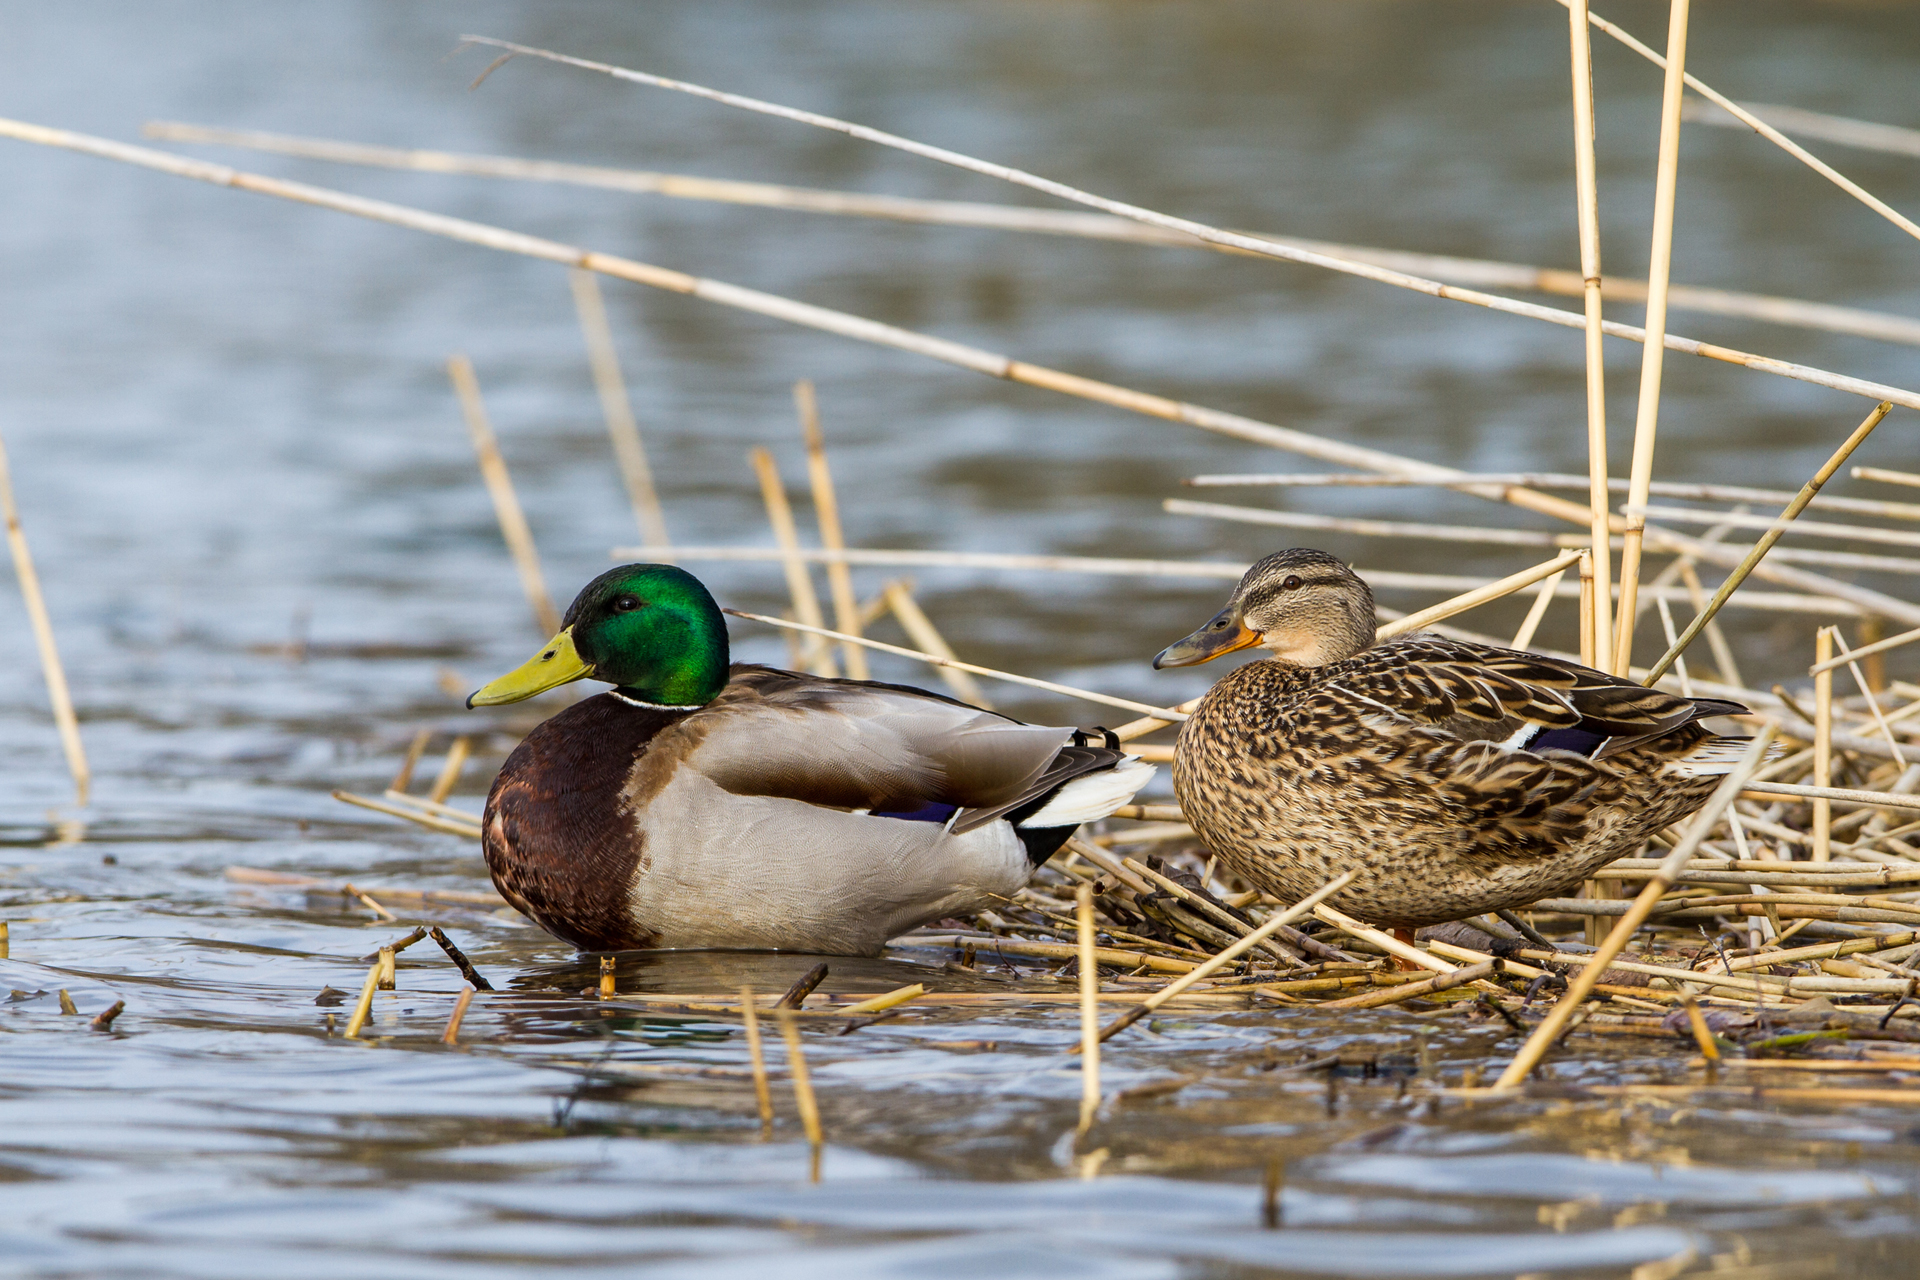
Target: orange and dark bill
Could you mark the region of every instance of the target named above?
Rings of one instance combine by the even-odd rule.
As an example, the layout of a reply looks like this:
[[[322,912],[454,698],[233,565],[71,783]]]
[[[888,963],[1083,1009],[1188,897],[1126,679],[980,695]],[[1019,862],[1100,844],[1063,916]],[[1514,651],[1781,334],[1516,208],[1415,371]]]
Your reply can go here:
[[[1229,606],[1192,634],[1161,651],[1151,664],[1157,669],[1201,664],[1230,652],[1259,643],[1260,635],[1246,628],[1236,607]]]

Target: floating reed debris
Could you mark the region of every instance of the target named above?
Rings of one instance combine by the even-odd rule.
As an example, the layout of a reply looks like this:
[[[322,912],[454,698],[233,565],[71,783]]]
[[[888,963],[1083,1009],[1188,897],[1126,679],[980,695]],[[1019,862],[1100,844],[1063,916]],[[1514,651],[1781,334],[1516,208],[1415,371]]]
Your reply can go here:
[[[77,1015],[79,1011],[71,998],[69,991],[61,987],[58,991],[58,1004],[62,1015]]]
[[[4,443],[0,441],[0,515],[4,515],[8,543],[22,599],[33,632],[52,713],[76,790],[76,803],[83,807],[89,802],[91,778],[90,769],[79,734],[77,719],[37,574],[25,536],[15,497]]]
[[[457,1045],[461,1026],[476,990],[475,986],[467,985],[459,994],[441,1037],[441,1043],[450,1046]]]
[[[569,279],[588,353],[591,372],[601,404],[615,458],[642,538],[652,543],[669,543],[663,511],[618,358],[596,274],[575,267],[569,271]]]
[[[1101,1100],[1100,1071],[1100,1044],[1103,1037],[1099,1024],[1099,964],[1096,951],[1092,885],[1082,881],[1076,888],[1077,961],[1079,972],[1082,1095],[1076,1136],[1081,1138],[1089,1131],[1097,1115]]]
[[[971,227],[1238,253],[1243,252],[1110,215],[989,203],[937,200],[807,188],[521,158],[394,147],[150,120],[141,131],[150,138],[184,143],[228,146],[342,163],[447,174],[555,183],[831,215],[850,215],[920,224]],[[1920,320],[1870,310],[1713,288],[1676,285],[1670,287],[1670,308],[1920,345]],[[1486,285],[1578,297],[1584,293],[1583,273],[1531,265],[1352,245],[1273,235],[1264,238],[1313,252],[1401,270],[1451,284]],[[1644,302],[1645,281],[1602,276],[1599,284],[1605,300]]]
[[[755,999],[750,986],[742,986],[740,993],[740,1003],[760,1121],[760,1136],[762,1141],[770,1140],[773,1132],[774,1113]]]
[[[381,963],[376,960],[369,968],[363,987],[344,1033],[344,1038],[357,1039],[369,1015],[382,968]]]
[[[124,1000],[116,1000],[114,1003],[99,1013],[90,1021],[89,1025],[92,1030],[103,1032],[110,1030],[118,1016],[124,1011],[126,1004]]]
[[[617,995],[615,956],[602,954],[599,958],[599,973],[598,996],[603,999],[610,999]]]
[[[482,474],[501,529],[519,575],[523,589],[543,635],[553,635],[560,630],[560,616],[548,591],[531,531],[524,516],[490,422],[471,362],[464,355],[454,354],[447,362],[449,376],[463,411]]]
[[[792,1009],[783,1005],[776,1005],[775,1011],[788,1052],[789,1069],[797,1107],[810,1148],[809,1181],[819,1182],[821,1174],[821,1159],[824,1141],[819,1111],[807,1068],[797,1020]]]

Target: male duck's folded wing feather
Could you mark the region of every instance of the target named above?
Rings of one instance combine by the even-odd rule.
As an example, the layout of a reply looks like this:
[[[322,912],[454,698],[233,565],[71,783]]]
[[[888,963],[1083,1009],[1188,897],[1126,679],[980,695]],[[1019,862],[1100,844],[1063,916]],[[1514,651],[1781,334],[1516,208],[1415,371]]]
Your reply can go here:
[[[785,797],[833,807],[895,811],[936,804],[968,809],[1017,806],[1049,771],[1072,735],[1071,729],[1028,725],[936,695],[876,683],[823,680],[769,668],[739,668],[727,691],[698,716],[699,737],[686,762],[723,789],[736,794]]]

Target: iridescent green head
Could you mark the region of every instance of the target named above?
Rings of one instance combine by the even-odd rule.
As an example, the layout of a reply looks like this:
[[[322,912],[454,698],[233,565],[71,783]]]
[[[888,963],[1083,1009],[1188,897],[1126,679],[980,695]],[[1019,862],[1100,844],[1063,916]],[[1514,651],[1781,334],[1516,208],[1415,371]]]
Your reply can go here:
[[[586,678],[609,682],[631,699],[669,707],[702,706],[715,698],[728,683],[729,647],[724,618],[708,591],[694,576],[674,566],[633,563],[607,571],[588,584],[567,609],[562,630],[528,663],[481,688],[467,700],[470,707],[516,702],[571,681]]]

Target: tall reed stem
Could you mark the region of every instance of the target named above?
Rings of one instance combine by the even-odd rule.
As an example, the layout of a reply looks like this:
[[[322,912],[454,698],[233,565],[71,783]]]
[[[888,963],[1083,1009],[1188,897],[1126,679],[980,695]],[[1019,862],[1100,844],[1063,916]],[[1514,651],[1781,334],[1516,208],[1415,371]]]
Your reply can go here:
[[[561,618],[546,585],[534,541],[491,426],[471,361],[458,353],[448,359],[448,373],[463,411],[483,478],[491,498],[499,524],[521,580],[521,584],[543,634],[551,636],[560,630]]]
[[[663,545],[669,542],[663,511],[621,370],[596,273],[575,267],[569,271],[569,279],[588,352],[591,371],[601,403],[612,447],[643,540]]]
[[[1644,345],[1629,493],[1630,507],[1645,507],[1651,480],[1664,360],[1673,229],[1690,0],[1671,0],[1666,75],[1664,88],[1645,327],[1648,336]],[[1645,523],[1645,511],[1628,515],[1621,565],[1621,595],[1619,615],[1623,620],[1612,665],[1614,675],[1626,674],[1630,666]]]
[[[810,380],[804,378],[795,382],[794,395],[808,457],[810,484],[823,548],[832,551],[844,550],[845,544],[831,473],[825,450],[814,386]],[[857,636],[861,633],[859,610],[848,564],[844,559],[826,561],[827,574],[837,630]],[[842,644],[842,660],[849,679],[867,680],[870,674],[863,649],[855,644]]]
[[[1585,320],[1585,363],[1592,546],[1594,550],[1595,606],[1592,624],[1594,652],[1604,654],[1613,652],[1611,617],[1612,606],[1607,431],[1605,412],[1601,251],[1597,200],[1594,101],[1587,0],[1569,0],[1577,209]]]
[[[770,451],[763,447],[755,447],[748,455],[758,478],[765,507],[776,539],[783,554],[783,562],[796,619],[805,627],[822,629],[824,621],[816,591],[805,561],[800,556],[796,527],[785,489]],[[836,674],[830,649],[815,635],[803,643],[802,662],[812,674],[832,677]]]
[[[0,515],[4,515],[8,543],[18,583],[35,640],[53,716],[76,791],[76,804],[86,806],[90,795],[90,769],[78,731],[77,719],[37,574],[24,533],[15,498],[4,442],[0,442]]]

